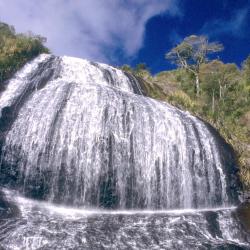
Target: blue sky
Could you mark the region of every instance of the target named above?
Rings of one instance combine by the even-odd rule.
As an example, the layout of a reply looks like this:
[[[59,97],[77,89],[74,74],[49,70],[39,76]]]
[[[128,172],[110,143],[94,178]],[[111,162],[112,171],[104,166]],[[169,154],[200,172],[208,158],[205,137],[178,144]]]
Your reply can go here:
[[[153,73],[173,68],[172,64],[165,60],[164,54],[185,37],[192,34],[203,34],[208,36],[211,41],[221,41],[225,47],[224,51],[216,55],[225,62],[234,62],[239,65],[250,53],[250,0],[147,0],[76,0],[72,1],[64,0],[38,0],[34,1],[28,0],[0,0],[0,20],[15,26],[18,32],[32,31],[47,37],[47,46],[57,55],[64,55],[75,56],[116,65],[128,64],[135,65],[141,62],[145,62]]]
[[[211,0],[207,1],[195,0],[184,0],[178,5],[181,12],[179,16],[158,15],[150,19],[146,25],[144,44],[140,50],[132,63],[133,65],[141,61],[147,63],[153,72],[157,72],[160,70],[170,69],[176,67],[164,59],[165,52],[169,50],[178,43],[185,37],[192,34],[203,34],[208,36],[210,41],[219,41],[225,46],[224,50],[215,56],[226,62],[234,62],[240,66],[241,62],[250,54],[250,1],[246,0]]]

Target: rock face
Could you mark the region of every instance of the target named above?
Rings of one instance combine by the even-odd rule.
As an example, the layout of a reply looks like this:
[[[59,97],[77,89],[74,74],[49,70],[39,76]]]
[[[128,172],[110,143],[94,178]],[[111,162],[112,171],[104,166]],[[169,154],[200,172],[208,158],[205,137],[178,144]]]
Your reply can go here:
[[[0,192],[0,220],[4,219],[5,220],[9,218],[15,217],[19,215],[19,211],[17,207],[6,199],[5,195],[1,190]]]
[[[2,185],[19,190],[27,196],[59,203],[92,207],[119,208],[149,208],[153,209],[172,208],[199,208],[231,205],[238,202],[236,173],[237,169],[232,151],[214,129],[197,118],[170,105],[145,97],[138,81],[132,76],[107,65],[94,63],[84,60],[66,57],[56,57],[49,55],[41,55],[22,69],[8,84],[0,99],[1,116],[0,120],[1,158],[0,181]]]
[[[243,203],[237,208],[237,209],[236,213],[242,224],[247,232],[250,234],[250,202],[248,201]]]

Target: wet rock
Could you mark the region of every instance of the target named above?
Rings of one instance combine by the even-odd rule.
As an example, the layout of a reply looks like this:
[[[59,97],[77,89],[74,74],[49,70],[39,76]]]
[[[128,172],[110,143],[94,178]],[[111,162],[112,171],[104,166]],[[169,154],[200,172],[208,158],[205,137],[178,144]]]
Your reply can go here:
[[[237,215],[242,224],[247,232],[250,233],[250,203],[249,201],[245,201],[247,202],[242,203],[238,208],[236,212]]]
[[[3,192],[1,190],[0,192],[0,220],[3,219],[11,218],[19,215],[19,211],[17,207],[13,204],[8,201],[5,196]]]

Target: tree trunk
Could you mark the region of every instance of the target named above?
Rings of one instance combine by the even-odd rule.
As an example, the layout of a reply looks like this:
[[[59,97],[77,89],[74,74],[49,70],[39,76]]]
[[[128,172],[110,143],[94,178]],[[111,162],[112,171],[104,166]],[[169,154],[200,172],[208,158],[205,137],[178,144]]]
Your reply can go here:
[[[200,82],[199,75],[197,72],[195,75],[195,88],[196,96],[199,96],[200,94]]]
[[[214,94],[214,90],[213,88],[212,97],[212,111],[213,115],[215,111],[215,99]]]
[[[222,97],[222,86],[220,80],[219,82],[219,99],[223,98]]]

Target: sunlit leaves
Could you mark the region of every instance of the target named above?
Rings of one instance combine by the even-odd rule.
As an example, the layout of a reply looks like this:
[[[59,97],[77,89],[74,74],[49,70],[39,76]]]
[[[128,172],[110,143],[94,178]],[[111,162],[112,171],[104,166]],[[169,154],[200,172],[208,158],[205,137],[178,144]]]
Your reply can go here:
[[[0,23],[0,79],[1,89],[3,88],[3,84],[8,78],[28,61],[35,57],[41,53],[47,53],[50,51],[43,45],[46,39],[40,36],[33,35],[32,33],[26,34],[16,34],[14,27],[8,25],[4,23]]]

